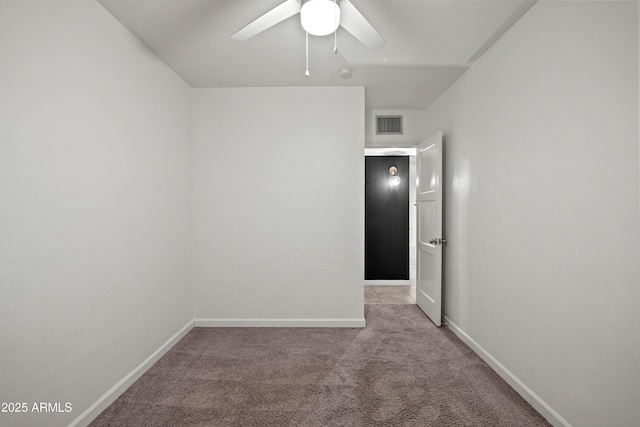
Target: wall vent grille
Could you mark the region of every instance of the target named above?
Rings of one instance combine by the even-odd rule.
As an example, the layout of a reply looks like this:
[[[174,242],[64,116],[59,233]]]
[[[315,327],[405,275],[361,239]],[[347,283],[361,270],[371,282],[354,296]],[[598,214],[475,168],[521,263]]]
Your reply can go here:
[[[403,135],[403,116],[399,115],[389,116],[390,115],[376,116],[376,135]]]

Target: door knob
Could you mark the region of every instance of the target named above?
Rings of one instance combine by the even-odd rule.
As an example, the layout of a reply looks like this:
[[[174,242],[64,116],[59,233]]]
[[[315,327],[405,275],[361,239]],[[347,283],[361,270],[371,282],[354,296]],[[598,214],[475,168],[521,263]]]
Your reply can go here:
[[[438,244],[438,240],[434,238],[430,240],[429,243],[435,245],[436,245]]]

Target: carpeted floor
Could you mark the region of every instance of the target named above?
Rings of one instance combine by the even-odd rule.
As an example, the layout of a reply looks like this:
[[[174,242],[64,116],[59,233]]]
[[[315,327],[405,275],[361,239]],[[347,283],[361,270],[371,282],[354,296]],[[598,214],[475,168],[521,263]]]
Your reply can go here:
[[[474,353],[447,329],[435,327],[415,305],[366,305],[367,328],[361,329],[309,328],[195,328],[162,358],[94,421],[91,426],[369,426],[545,426],[550,425]]]

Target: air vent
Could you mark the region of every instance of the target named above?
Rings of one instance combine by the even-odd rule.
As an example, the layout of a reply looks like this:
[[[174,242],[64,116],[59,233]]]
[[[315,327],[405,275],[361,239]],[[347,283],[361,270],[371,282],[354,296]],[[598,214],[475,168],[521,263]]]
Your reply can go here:
[[[376,116],[376,135],[403,135],[403,116]]]

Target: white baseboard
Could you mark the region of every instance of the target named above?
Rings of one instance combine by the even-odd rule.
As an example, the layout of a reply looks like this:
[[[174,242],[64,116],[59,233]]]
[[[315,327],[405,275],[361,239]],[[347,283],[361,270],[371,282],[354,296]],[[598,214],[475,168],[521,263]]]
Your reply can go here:
[[[477,354],[497,373],[528,402],[550,423],[556,427],[571,427],[571,424],[564,419],[518,378],[474,340],[458,326],[445,316],[446,321],[449,329]]]
[[[68,427],[83,427],[87,426],[105,409],[110,405],[170,349],[194,327],[194,321],[191,321],[186,325],[159,348],[137,367],[123,378],[71,423]]]
[[[406,286],[410,285],[411,280],[365,280],[365,286]]]
[[[198,327],[325,327],[348,328],[362,328],[366,326],[365,319],[361,319],[195,319],[195,326]]]

